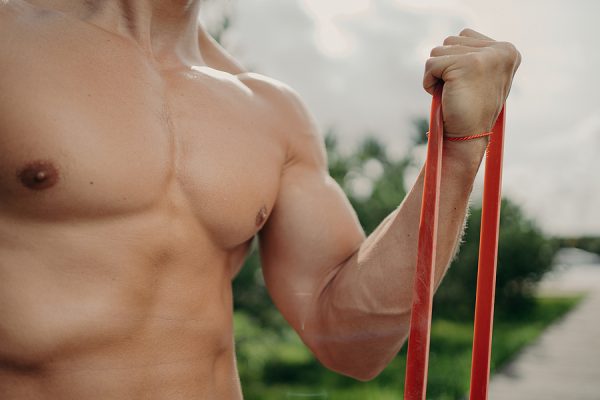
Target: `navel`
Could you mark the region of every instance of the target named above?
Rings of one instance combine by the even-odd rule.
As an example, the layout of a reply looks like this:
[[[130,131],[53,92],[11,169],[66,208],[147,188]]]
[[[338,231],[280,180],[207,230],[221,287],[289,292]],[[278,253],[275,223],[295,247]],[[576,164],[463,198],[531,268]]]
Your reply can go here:
[[[265,221],[267,217],[267,209],[264,205],[259,211],[256,217],[256,226],[258,227],[262,226]]]
[[[43,190],[53,186],[59,181],[59,174],[57,169],[51,162],[38,160],[29,163],[17,171],[17,177],[23,186],[33,190]]]

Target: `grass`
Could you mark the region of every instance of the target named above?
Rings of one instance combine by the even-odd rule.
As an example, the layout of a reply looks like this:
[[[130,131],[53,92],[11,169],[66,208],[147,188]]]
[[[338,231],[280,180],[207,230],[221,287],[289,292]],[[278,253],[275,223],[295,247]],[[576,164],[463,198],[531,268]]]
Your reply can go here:
[[[235,320],[239,371],[246,400],[317,399],[338,400],[397,400],[403,391],[406,356],[406,346],[377,378],[369,382],[359,382],[330,371],[320,365],[291,329],[280,335],[264,332],[247,315],[238,313]],[[428,400],[446,400],[463,399],[469,385],[472,337],[472,323],[436,319],[432,324],[430,360],[428,387]],[[495,321],[491,365],[492,373],[516,355],[523,347],[536,339],[548,325],[556,321],[578,304],[581,297],[539,297],[532,312],[526,318]]]

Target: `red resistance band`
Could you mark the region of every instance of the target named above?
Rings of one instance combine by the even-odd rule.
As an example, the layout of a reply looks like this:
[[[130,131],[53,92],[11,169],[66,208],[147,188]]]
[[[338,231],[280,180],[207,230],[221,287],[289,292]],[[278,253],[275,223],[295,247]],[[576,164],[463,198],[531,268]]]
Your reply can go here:
[[[433,290],[433,276],[436,247],[442,161],[443,118],[441,103],[443,84],[436,86],[431,106],[430,131],[428,139],[427,155],[419,232],[417,264],[414,283],[414,293],[409,338],[404,400],[425,400],[428,364]],[[493,128],[490,142],[487,148],[486,157],[477,283],[470,393],[470,400],[486,400],[488,389],[494,303],[495,279],[496,275],[502,164],[505,113],[503,108]],[[468,140],[473,137],[463,137],[454,140]]]

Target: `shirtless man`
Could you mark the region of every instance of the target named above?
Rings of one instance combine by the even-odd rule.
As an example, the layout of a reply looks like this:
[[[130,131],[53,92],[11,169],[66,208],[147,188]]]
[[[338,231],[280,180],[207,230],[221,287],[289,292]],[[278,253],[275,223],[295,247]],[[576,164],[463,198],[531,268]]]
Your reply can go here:
[[[0,353],[0,399],[128,400],[135,399],[242,399],[234,352],[231,281],[241,267],[253,238],[258,234],[267,288],[279,310],[319,360],[329,368],[360,380],[372,379],[391,361],[407,337],[416,254],[422,175],[404,201],[367,239],[345,195],[329,176],[323,142],[313,120],[293,90],[269,78],[244,71],[196,23],[200,0],[1,0],[0,5]],[[443,101],[446,134],[457,136],[489,131],[507,95],[521,56],[511,43],[497,42],[470,29],[434,48],[425,68],[424,87],[430,92],[440,78],[446,82]],[[446,142],[442,183],[439,242],[435,282],[439,284],[459,241],[472,184],[487,142],[485,138],[464,142]]]

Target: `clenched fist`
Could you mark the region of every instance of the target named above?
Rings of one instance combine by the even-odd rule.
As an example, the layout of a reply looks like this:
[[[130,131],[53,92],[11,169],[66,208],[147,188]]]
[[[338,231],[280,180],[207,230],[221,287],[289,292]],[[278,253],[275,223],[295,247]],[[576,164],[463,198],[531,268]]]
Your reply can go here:
[[[426,63],[423,84],[426,91],[433,95],[435,85],[443,81],[442,107],[444,120],[444,133],[449,136],[465,136],[490,131],[500,112],[509,92],[514,75],[521,62],[521,55],[513,44],[506,42],[496,41],[471,29],[463,29],[458,36],[451,36],[445,39],[442,46],[435,47]]]

